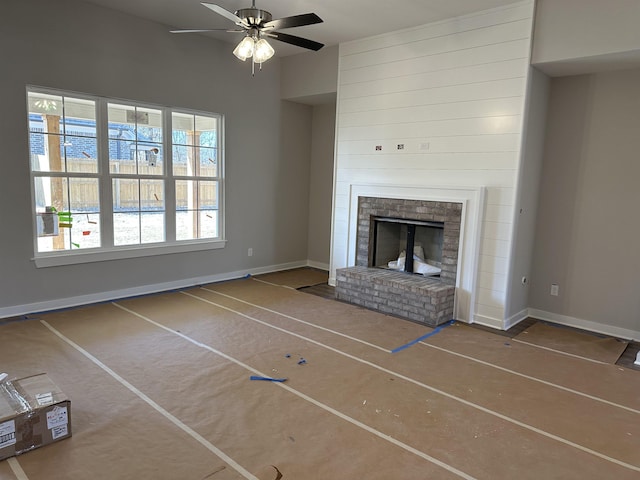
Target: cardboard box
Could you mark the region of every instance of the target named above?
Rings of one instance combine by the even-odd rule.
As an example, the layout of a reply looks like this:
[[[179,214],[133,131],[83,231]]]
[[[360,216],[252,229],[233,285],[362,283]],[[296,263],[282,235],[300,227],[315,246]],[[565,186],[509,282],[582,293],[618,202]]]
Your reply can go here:
[[[70,401],[50,379],[45,373],[16,380],[0,382],[0,460],[17,455],[71,436],[71,422]]]

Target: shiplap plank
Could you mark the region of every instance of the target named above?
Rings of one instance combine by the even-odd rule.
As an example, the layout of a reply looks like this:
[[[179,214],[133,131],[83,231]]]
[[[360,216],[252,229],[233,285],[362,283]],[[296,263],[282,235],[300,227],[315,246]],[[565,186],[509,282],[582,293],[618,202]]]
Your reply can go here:
[[[514,170],[517,165],[512,152],[458,153],[451,152],[437,153],[428,153],[420,152],[418,143],[413,141],[405,144],[405,149],[401,151],[393,151],[389,153],[370,155],[342,155],[341,168],[358,169],[368,169],[372,170],[386,168],[393,164],[395,168],[405,169],[434,170]],[[501,200],[496,199],[489,203],[503,204]],[[498,194],[490,193],[492,197]]]
[[[452,152],[456,153],[473,152],[517,152],[520,145],[520,134],[504,134],[500,135],[462,135],[435,137],[426,135],[422,138],[429,143],[429,151],[435,153]],[[352,155],[359,154],[373,154],[386,151],[397,151],[397,143],[408,143],[412,138],[398,138],[393,140],[339,140],[337,144],[338,155],[348,154]],[[379,145],[383,150],[376,150]]]
[[[469,185],[479,184],[486,185],[504,185],[513,186],[515,179],[515,171],[467,170],[422,170],[398,169],[391,166],[389,168],[373,171],[358,169],[340,169],[337,173],[337,179],[344,183],[357,183],[366,184],[385,183],[395,185],[414,185],[419,184],[433,186]],[[512,207],[489,205],[485,208],[489,211],[490,218],[496,217],[492,220],[505,222],[503,217],[507,217],[506,211]],[[506,223],[511,223],[510,215]],[[349,192],[348,188],[344,191]]]
[[[503,187],[492,187],[487,190],[486,201],[488,205],[512,205],[514,200],[513,194],[514,190],[513,188]]]
[[[371,65],[391,63],[401,60],[413,59],[435,54],[458,50],[468,49],[476,47],[527,38],[528,34],[525,28],[531,24],[530,19],[525,19],[502,24],[498,24],[458,33],[453,33],[408,43],[381,48],[361,53],[357,55],[340,55],[341,70],[347,70]]]
[[[340,85],[344,86],[361,82],[365,79],[369,81],[398,77],[404,77],[460,67],[488,64],[500,61],[522,58],[528,58],[528,50],[530,46],[529,38],[524,38],[501,43],[498,49],[495,44],[478,46],[462,50],[456,50],[396,61],[390,63],[365,66],[355,69],[341,71],[340,80]]]
[[[486,206],[485,213],[485,222],[493,222],[506,223],[511,224],[513,215],[513,205],[494,205],[490,204]]]
[[[343,127],[341,131],[345,140],[353,141],[368,140],[376,141],[386,139],[443,137],[456,136],[490,135],[507,134],[520,134],[521,115],[511,115],[513,116],[485,117],[405,123],[404,122],[385,125]]]
[[[396,32],[379,35],[342,44],[340,53],[344,56],[359,56],[369,51],[401,45],[414,43],[428,39],[451,35],[457,35],[469,31],[479,30],[496,25],[531,19],[532,13],[531,2],[525,2],[521,4],[493,10],[488,10],[424,25]]]
[[[490,289],[495,292],[500,292],[504,295],[506,292],[506,275],[489,272],[480,271],[478,274],[478,287],[483,288]]]
[[[479,265],[478,270],[481,271],[496,273],[506,275],[508,271],[508,262],[506,258],[498,257],[487,255],[480,255],[479,261]]]
[[[510,223],[496,222],[488,221],[484,223],[483,237],[487,239],[503,240],[508,241],[511,235],[511,229],[512,225]]]
[[[504,301],[505,303],[504,293],[500,292],[496,292],[479,287],[476,298],[476,314],[484,317],[497,318],[501,318],[504,313]]]
[[[341,91],[341,98],[343,99],[417,91],[427,88],[435,88],[459,84],[469,84],[523,77],[525,76],[529,65],[527,57],[500,61],[480,65],[466,66],[408,76],[395,77],[377,80],[364,79],[361,82],[342,86]]]
[[[465,83],[429,88],[423,88],[413,91],[371,95],[367,97],[350,98],[343,98],[341,89],[338,93],[339,100],[338,109],[339,114],[358,112],[369,112],[379,110],[384,110],[459,102],[518,97],[522,99],[524,95],[524,77],[519,77],[500,80],[481,82]]]
[[[482,238],[481,243],[480,251],[481,255],[492,256],[501,258],[509,260],[509,246],[510,242],[501,240],[490,239]]]
[[[498,98],[483,100],[474,100],[463,102],[441,103],[429,105],[422,105],[363,112],[340,113],[339,122],[341,129],[353,127],[362,127],[412,122],[427,122],[441,120],[451,120],[471,118],[489,118],[498,120],[503,117],[520,116],[523,110],[523,100],[521,96],[516,97]]]

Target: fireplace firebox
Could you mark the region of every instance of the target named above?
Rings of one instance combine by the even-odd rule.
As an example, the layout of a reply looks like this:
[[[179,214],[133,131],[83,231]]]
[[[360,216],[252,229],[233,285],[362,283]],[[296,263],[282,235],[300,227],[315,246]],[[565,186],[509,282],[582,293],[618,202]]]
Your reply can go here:
[[[386,217],[373,217],[373,243],[370,251],[369,266],[380,268],[388,268],[409,273],[421,273],[426,275],[426,269],[420,268],[424,265],[431,265],[437,268],[441,265],[444,234],[444,222]],[[440,274],[431,268],[429,275],[437,275]],[[411,252],[413,252],[413,261],[411,261]]]

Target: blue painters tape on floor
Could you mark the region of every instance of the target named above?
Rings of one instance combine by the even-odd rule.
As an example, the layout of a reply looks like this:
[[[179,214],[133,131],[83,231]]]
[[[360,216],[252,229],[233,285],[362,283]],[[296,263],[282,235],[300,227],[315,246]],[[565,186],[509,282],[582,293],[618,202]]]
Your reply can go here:
[[[276,378],[257,376],[250,376],[250,380],[270,381],[273,382],[284,382],[288,379],[284,378]]]
[[[451,320],[439,326],[433,331],[422,336],[410,342],[391,351],[391,353],[396,353],[403,350],[408,348],[419,342],[436,334],[440,332],[444,328],[448,326],[453,324],[456,320]]]

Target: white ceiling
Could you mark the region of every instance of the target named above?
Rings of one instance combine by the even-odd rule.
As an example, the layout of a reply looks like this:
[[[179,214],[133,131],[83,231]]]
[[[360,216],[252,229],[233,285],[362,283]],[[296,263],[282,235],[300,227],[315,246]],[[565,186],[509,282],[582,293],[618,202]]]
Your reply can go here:
[[[288,29],[286,33],[315,40],[329,46],[344,42],[421,25],[440,20],[517,2],[517,0],[399,0],[374,2],[370,0],[256,0],[256,7],[271,12],[274,19],[306,13],[316,13],[325,21],[320,24]],[[184,29],[235,28],[233,23],[201,5],[198,0],[82,0],[91,3],[113,9],[166,25],[168,29]],[[208,0],[232,12],[251,6],[251,0]],[[307,52],[307,50],[275,41],[273,45],[279,56],[284,56]],[[235,33],[217,32],[210,35],[230,43],[237,43],[241,38],[241,34]]]

